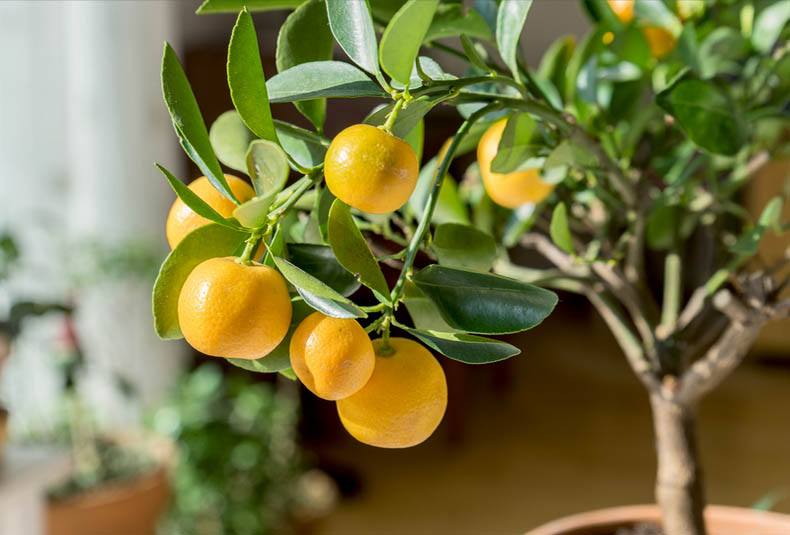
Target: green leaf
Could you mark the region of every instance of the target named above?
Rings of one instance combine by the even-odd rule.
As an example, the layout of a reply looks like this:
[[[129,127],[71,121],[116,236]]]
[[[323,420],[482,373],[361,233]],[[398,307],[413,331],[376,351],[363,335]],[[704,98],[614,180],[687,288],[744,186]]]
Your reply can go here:
[[[195,12],[201,15],[205,14],[222,13],[237,13],[245,8],[249,11],[267,11],[293,8],[298,6],[305,0],[205,0]]]
[[[512,72],[514,79],[521,80],[518,66],[518,49],[519,41],[527,16],[532,4],[532,0],[502,0],[497,13],[496,40],[498,49],[503,60]]]
[[[492,236],[472,226],[452,223],[446,223],[438,226],[434,234],[433,247],[437,255],[440,264],[463,269],[485,272],[490,270],[497,254],[496,243]]]
[[[235,110],[230,110],[220,115],[211,126],[209,132],[209,137],[212,147],[221,163],[237,171],[247,172],[245,156],[250,142],[254,137]]]
[[[327,225],[329,242],[338,261],[363,284],[372,290],[380,301],[386,303],[390,302],[389,289],[378,262],[370,250],[362,234],[356,225],[349,209],[341,200],[335,200],[330,211]]]
[[[438,5],[438,0],[409,0],[398,11],[390,21],[382,36],[379,48],[379,59],[382,69],[394,79],[405,84],[409,83],[414,63]]]
[[[331,98],[344,98],[374,96],[384,96],[385,92],[364,73],[349,63],[334,61],[319,61],[301,64],[284,71],[273,77],[267,83],[270,99],[272,103],[301,101],[324,97]],[[361,2],[348,2],[353,5]]]
[[[219,163],[213,151],[207,130],[201,113],[184,70],[171,46],[165,42],[161,70],[161,77],[163,96],[177,134],[181,144],[187,154],[214,186],[219,191],[234,202],[238,202],[226,181]]]
[[[377,51],[376,37],[371,16],[368,7],[367,1],[331,0],[326,0],[327,11],[330,28],[337,42],[353,62],[366,71],[374,75],[380,73]]]
[[[468,271],[436,265],[431,265],[418,272],[412,279],[420,290],[435,303],[444,320],[452,327],[466,332],[488,334],[503,334],[517,332],[532,328],[544,320],[553,310],[557,302],[557,296],[553,292],[511,279],[491,274]]]
[[[682,32],[682,23],[662,0],[636,0],[634,6],[635,17],[640,20],[653,26],[657,26],[666,29],[676,37]]]
[[[276,194],[265,194],[253,198],[236,207],[233,212],[234,217],[245,227],[251,229],[258,229],[263,227],[267,222],[268,210]]]
[[[564,89],[566,82],[565,74],[569,62],[575,48],[575,36],[563,36],[554,41],[549,47],[544,54],[539,65],[536,75],[537,77],[550,82],[557,88]]]
[[[570,253],[574,252],[573,242],[569,224],[566,205],[563,203],[558,203],[553,210],[550,226],[550,235],[553,242],[564,251]]]
[[[450,223],[469,224],[469,218],[466,208],[459,195],[456,182],[447,174],[443,180],[436,206],[433,213],[432,222],[437,224]],[[421,168],[416,187],[408,202],[409,208],[417,220],[421,220],[428,197],[433,186],[438,164],[437,159],[433,158]]]
[[[455,330],[443,320],[439,311],[435,304],[411,281],[407,280],[404,286],[403,301],[415,327],[422,330],[433,330],[441,332],[452,332]]]
[[[260,138],[276,142],[277,138],[271,113],[265,78],[261,60],[257,36],[251,15],[245,10],[240,12],[232,32],[228,49],[227,72],[231,98],[243,121],[252,132]]]
[[[715,29],[707,36],[699,47],[698,51],[701,75],[705,78],[709,78],[719,73],[731,72],[735,74],[742,72],[742,68],[739,63],[749,50],[748,43],[740,33],[732,28],[721,27]]]
[[[790,0],[780,0],[780,1],[769,5],[760,11],[755,20],[754,27],[751,38],[754,48],[760,52],[765,53],[771,50],[777,40],[780,36],[790,17]]]
[[[300,296],[313,308],[329,316],[341,318],[363,318],[368,316],[351,301],[321,281],[281,257],[273,256],[273,260],[281,274],[296,288]]]
[[[421,97],[412,101],[407,108],[401,110],[392,128],[392,134],[403,139],[409,135],[418,125],[423,118],[438,102],[434,99]],[[377,126],[384,124],[387,116],[393,108],[391,104],[378,109],[365,118],[364,123]]]
[[[163,173],[171,187],[179,198],[195,213],[209,220],[229,228],[239,229],[238,225],[230,219],[227,219],[217,212],[187,186],[160,164],[156,164],[157,168]]]
[[[401,327],[408,332],[419,339],[432,349],[454,360],[469,364],[487,364],[501,361],[521,353],[521,350],[511,344],[488,338],[460,333],[450,333]]]
[[[188,276],[196,266],[208,259],[233,255],[248,237],[246,233],[235,230],[216,224],[209,224],[198,228],[187,235],[167,257],[161,267],[153,288],[152,302],[155,330],[159,337],[165,339],[176,339],[182,337],[178,319],[178,300],[182,287]]]
[[[498,173],[508,173],[515,170],[529,158],[537,156],[540,145],[534,142],[537,125],[534,119],[528,113],[517,113],[509,118],[499,144],[497,154],[491,164],[491,171]]]
[[[656,97],[656,101],[662,108],[675,117],[679,126],[695,144],[713,153],[732,155],[738,151],[745,141],[744,129],[734,110],[734,105],[725,93],[711,82],[691,79],[686,79],[672,85]]]
[[[312,132],[281,121],[276,120],[275,123],[280,144],[289,156],[299,165],[308,168],[314,168],[323,163],[326,151],[329,144],[329,140],[324,140]]]
[[[278,346],[270,353],[261,358],[252,360],[248,359],[226,359],[229,363],[240,368],[257,373],[272,373],[284,371],[290,368],[290,343],[293,333],[300,323],[309,315],[314,311],[302,299],[292,299],[292,311],[291,322],[288,333]]]
[[[249,146],[246,156],[247,171],[252,180],[256,192],[259,196],[266,195],[273,195],[281,191],[286,184],[290,171],[286,154],[280,146],[273,142],[266,140],[255,140]]]
[[[335,200],[335,197],[327,187],[323,187],[319,192],[317,196],[316,203],[315,212],[319,227],[319,231],[322,237],[322,241],[328,243],[328,220],[331,207]]]
[[[490,70],[486,62],[483,58],[480,51],[472,40],[466,35],[461,35],[460,38],[465,55],[471,64],[485,72]]]
[[[418,162],[422,160],[423,147],[424,141],[424,121],[421,119],[413,129],[403,138],[411,147],[414,152]]]
[[[676,239],[681,213],[678,206],[669,202],[663,195],[656,200],[648,216],[646,226],[646,240],[651,249],[660,250],[667,250],[674,246]]]
[[[328,23],[326,9],[322,0],[310,0],[302,5],[289,15],[279,32],[276,51],[276,65],[279,73],[297,65],[314,61],[331,60],[334,42]],[[319,131],[323,128],[326,114],[326,102],[324,98],[294,103],[296,107]]]
[[[460,4],[440,4],[425,37],[425,41],[431,41],[439,39],[464,35],[471,37],[489,40],[492,36],[491,30],[483,17],[475,9],[466,9]]]
[[[316,244],[292,243],[287,245],[288,258],[294,265],[321,281],[342,295],[349,296],[359,289],[360,283],[338,260],[333,251],[329,246]]]
[[[781,219],[784,200],[781,196],[775,196],[767,203],[762,212],[758,221],[758,225],[767,228],[771,228],[778,234],[782,234],[782,223]]]

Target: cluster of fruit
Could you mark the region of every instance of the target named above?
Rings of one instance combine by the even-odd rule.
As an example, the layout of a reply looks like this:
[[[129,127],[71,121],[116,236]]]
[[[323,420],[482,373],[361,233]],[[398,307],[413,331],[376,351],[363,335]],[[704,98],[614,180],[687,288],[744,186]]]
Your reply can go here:
[[[371,340],[363,327],[354,319],[333,318],[316,311],[301,321],[290,339],[290,364],[298,379],[319,398],[336,401],[343,426],[359,441],[374,446],[392,448],[415,446],[428,438],[439,425],[447,406],[447,385],[443,370],[431,353],[417,342],[402,338]],[[210,258],[194,268],[183,285],[178,300],[178,321],[186,341],[205,355],[241,359],[260,359],[270,353],[287,337],[293,313],[287,282],[278,271],[254,260],[244,261],[235,257]],[[380,127],[358,124],[341,131],[332,141],[323,164],[326,183],[333,195],[352,207],[368,213],[383,214],[402,208],[414,191],[420,166],[410,145]],[[492,173],[490,168],[505,127],[505,118],[491,126],[478,145],[478,157],[485,189],[495,202],[510,208],[529,202],[540,202],[551,192],[552,186],[542,182],[536,169],[505,174]],[[172,249],[190,232],[209,222],[177,198],[170,211],[165,231]],[[224,217],[231,217],[235,205],[213,187],[205,176],[190,183],[189,189]],[[226,180],[239,202],[254,198],[253,188],[240,178],[226,174]],[[264,251],[262,245],[251,258],[260,259]]]

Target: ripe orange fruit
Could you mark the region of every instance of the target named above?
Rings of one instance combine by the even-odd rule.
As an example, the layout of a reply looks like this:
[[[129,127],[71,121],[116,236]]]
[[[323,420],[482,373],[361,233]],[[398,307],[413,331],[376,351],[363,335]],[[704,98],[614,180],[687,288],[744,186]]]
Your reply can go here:
[[[608,4],[620,21],[627,24],[634,18],[634,8],[635,0],[608,0]]]
[[[545,199],[552,191],[554,186],[541,181],[537,168],[503,174],[491,172],[491,164],[497,153],[500,141],[507,123],[507,119],[501,119],[488,128],[480,140],[477,149],[477,157],[484,186],[489,196],[495,203],[508,208],[516,208],[527,203],[538,203]]]
[[[184,202],[177,198],[171,207],[166,224],[166,236],[171,249],[174,249],[185,236],[197,228],[210,223],[210,221],[192,211]],[[207,177],[203,176],[190,183],[188,187],[203,200],[224,217],[230,217],[236,205],[216,189],[210,182]],[[241,202],[251,199],[255,194],[253,189],[246,181],[231,175],[225,175],[227,182],[237,199]]]
[[[187,342],[197,350],[208,355],[228,358],[257,359],[270,353],[284,338],[290,326],[292,307],[285,280],[277,271],[269,267],[255,263],[248,265],[241,263],[233,257],[208,259],[197,266],[189,275],[182,288],[178,302],[178,315],[180,328]]]
[[[353,437],[366,444],[384,448],[403,448],[416,445],[427,439],[438,426],[443,417],[447,404],[447,384],[443,370],[431,353],[417,342],[402,338],[391,338],[389,343],[395,352],[388,356],[377,356],[374,370],[370,379],[362,389],[349,397],[336,402],[342,424]],[[382,340],[375,340],[373,345],[376,350],[381,346]]]
[[[676,40],[672,33],[661,27],[645,27],[642,30],[649,45],[652,56],[659,59],[666,55],[674,48]]]
[[[374,126],[363,124],[358,124],[347,128],[334,137],[326,154],[324,165],[324,170],[327,186],[333,194],[347,204],[362,211],[375,214],[389,213],[403,206],[414,191],[419,173],[419,166],[415,153],[406,142],[383,130]]]
[[[375,353],[368,335],[356,320],[330,317],[316,311],[303,320],[294,332],[290,342],[290,356],[291,366],[300,381],[311,391],[319,397],[329,400],[337,400],[345,398],[360,390],[370,378],[375,366]]]

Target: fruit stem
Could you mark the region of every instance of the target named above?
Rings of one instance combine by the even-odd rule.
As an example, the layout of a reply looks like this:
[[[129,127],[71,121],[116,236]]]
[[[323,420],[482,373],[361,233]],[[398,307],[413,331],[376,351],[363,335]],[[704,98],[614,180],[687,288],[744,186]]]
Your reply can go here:
[[[382,341],[377,350],[377,355],[385,357],[393,355],[395,351],[392,347],[389,342],[390,334],[391,316],[388,314],[383,317],[381,329],[382,329]]]
[[[500,102],[494,102],[474,112],[460,127],[454,136],[434,176],[434,182],[419,224],[407,247],[403,266],[399,277],[391,293],[391,301],[393,308],[388,311],[388,315],[391,316],[401,297],[406,279],[410,273],[415,259],[427,231],[438,200],[440,188],[443,182],[443,178],[447,173],[451,162],[461,141],[466,135],[474,123],[487,114],[498,109],[502,106]]]
[[[392,129],[400,111],[403,106],[406,100],[400,97],[395,103],[394,107],[388,115],[386,121],[380,128],[388,133],[392,134]]]
[[[245,247],[241,255],[238,260],[238,262],[249,266],[252,262],[251,261],[252,254],[253,254],[260,239],[260,234],[256,232],[253,232],[246,241]]]

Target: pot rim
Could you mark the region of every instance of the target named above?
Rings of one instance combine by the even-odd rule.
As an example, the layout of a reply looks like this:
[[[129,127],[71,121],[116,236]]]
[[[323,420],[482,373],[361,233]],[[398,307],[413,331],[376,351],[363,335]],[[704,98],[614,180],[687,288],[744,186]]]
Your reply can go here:
[[[644,504],[598,509],[563,517],[540,526],[527,532],[526,535],[564,535],[583,528],[596,528],[617,527],[624,523],[645,521],[650,522],[660,522],[660,510],[656,505]],[[705,516],[707,521],[713,524],[759,528],[761,535],[783,535],[790,532],[790,515],[774,512],[739,507],[718,505],[708,505],[705,510]]]

